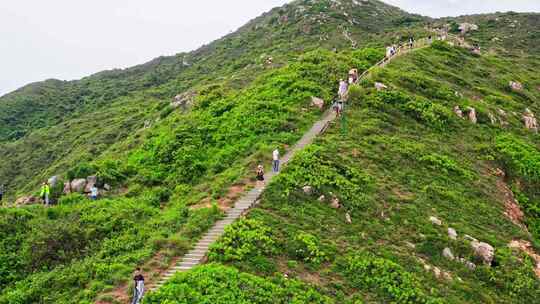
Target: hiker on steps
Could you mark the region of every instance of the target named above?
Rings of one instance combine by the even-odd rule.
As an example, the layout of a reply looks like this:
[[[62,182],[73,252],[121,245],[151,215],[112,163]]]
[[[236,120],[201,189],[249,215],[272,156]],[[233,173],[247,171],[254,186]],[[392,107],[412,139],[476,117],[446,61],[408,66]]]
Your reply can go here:
[[[346,99],[347,99],[348,91],[348,83],[346,82],[342,79],[340,79],[338,94],[338,99],[334,105],[334,109],[336,112],[336,116],[340,116],[341,113],[343,109],[343,104]]]
[[[47,206],[48,208],[50,201],[49,203],[50,187],[48,183],[49,182],[44,182],[41,187],[40,193],[40,197],[41,197],[46,207]]]
[[[277,147],[273,152],[273,159],[272,164],[273,172],[275,173],[279,172],[280,160],[279,161],[280,155],[279,150]]]
[[[264,183],[264,169],[262,165],[258,165],[256,172],[256,176],[257,184],[259,184],[259,186]]]
[[[96,185],[92,185],[92,187],[90,189],[90,199],[93,200],[97,200],[99,192],[98,187],[97,189]]]
[[[144,278],[143,276],[140,268],[137,268],[135,272],[134,279],[134,291],[133,298],[131,304],[140,304],[144,294]]]
[[[409,39],[409,48],[412,49],[413,49],[414,45],[414,39],[415,38],[411,37]]]

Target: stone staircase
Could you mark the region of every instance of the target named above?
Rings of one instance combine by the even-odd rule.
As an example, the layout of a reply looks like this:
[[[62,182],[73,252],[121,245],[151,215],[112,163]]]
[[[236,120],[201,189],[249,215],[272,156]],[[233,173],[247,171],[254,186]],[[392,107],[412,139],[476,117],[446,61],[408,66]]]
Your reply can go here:
[[[167,271],[156,284],[150,287],[151,292],[157,290],[178,272],[182,272],[187,271],[200,264],[203,263],[211,244],[217,240],[224,232],[225,228],[243,215],[258,202],[261,195],[265,188],[278,173],[269,172],[265,174],[265,184],[256,186],[239,199],[232,208],[227,211],[225,217],[217,222],[197,243],[193,249],[180,259],[178,263]],[[305,133],[295,146],[284,155],[281,159],[281,167],[285,166],[293,157],[297,152],[313,142],[318,135],[326,130],[328,126],[336,117],[335,113],[330,109],[324,113],[321,119],[314,123],[311,129]],[[396,55],[390,58],[384,59],[372,67],[383,67],[391,61],[412,50],[403,50]],[[413,49],[420,49],[429,45],[424,44],[417,44]],[[370,68],[359,77],[362,78],[369,76]]]

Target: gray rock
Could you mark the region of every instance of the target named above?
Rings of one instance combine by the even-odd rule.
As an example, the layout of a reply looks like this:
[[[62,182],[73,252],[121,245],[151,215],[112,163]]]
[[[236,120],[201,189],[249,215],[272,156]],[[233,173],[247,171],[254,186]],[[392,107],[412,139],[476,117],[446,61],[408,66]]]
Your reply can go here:
[[[52,177],[48,179],[48,184],[49,184],[51,188],[55,186],[58,181],[58,177],[56,176],[52,176]]]
[[[432,215],[429,219],[431,223],[435,224],[436,225],[440,226],[442,225],[442,221],[437,218],[433,216]]]
[[[379,91],[380,91],[388,89],[388,87],[384,84],[379,82],[375,82],[374,86],[378,92]]]
[[[450,239],[456,240],[458,235],[455,229],[451,228],[448,228],[448,235]]]
[[[113,188],[108,184],[104,184],[104,190],[109,191]]]
[[[325,195],[321,195],[318,199],[319,202],[324,202],[326,199]]]
[[[471,107],[469,107],[467,108],[468,112],[468,117],[471,123],[475,124],[477,123],[477,117],[475,108]]]
[[[324,108],[325,103],[323,99],[316,97],[312,97],[311,104],[311,106],[315,107],[321,110]]]
[[[450,260],[454,260],[455,258],[450,248],[445,248],[443,251],[442,255],[446,258]]]
[[[71,189],[71,184],[70,182],[66,182],[64,183],[63,192],[65,194],[70,194],[72,190]]]
[[[83,193],[85,189],[87,181],[85,180],[87,179],[76,179],[71,182],[71,190],[72,192],[76,192]]]
[[[313,193],[313,188],[310,186],[304,186],[303,188],[303,192],[308,195],[314,194]]]
[[[494,257],[494,248],[489,244],[484,242],[472,241],[471,243],[471,247],[472,247],[476,255],[477,256],[482,259],[483,263],[487,265],[491,265],[492,262]]]
[[[91,192],[91,188],[95,185],[96,185],[97,181],[97,176],[88,176],[86,180],[86,184],[84,190],[85,193],[89,193]]]
[[[350,214],[348,213],[345,214],[346,221],[348,224],[352,224],[352,220]]]
[[[523,84],[517,81],[510,81],[509,84],[510,88],[515,91],[522,91],[523,89]]]

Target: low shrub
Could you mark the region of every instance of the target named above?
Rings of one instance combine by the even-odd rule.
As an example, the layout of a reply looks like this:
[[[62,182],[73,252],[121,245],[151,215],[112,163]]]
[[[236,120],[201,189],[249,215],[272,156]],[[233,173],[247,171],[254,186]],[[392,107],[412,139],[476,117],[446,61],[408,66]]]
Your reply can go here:
[[[265,255],[274,253],[276,249],[275,242],[272,237],[270,228],[264,226],[262,222],[250,219],[243,219],[232,224],[226,227],[224,235],[219,240],[211,246],[209,256],[209,261],[241,261],[249,257],[260,255]]]

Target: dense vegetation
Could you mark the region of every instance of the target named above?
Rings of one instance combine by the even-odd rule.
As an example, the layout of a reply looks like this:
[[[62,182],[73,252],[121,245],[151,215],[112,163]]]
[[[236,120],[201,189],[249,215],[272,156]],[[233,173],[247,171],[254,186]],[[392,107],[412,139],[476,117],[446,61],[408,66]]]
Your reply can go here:
[[[372,74],[371,78],[361,83],[360,94],[346,111],[346,121],[340,121],[312,146],[299,154],[264,194],[262,204],[241,221],[228,227],[224,236],[212,248],[209,258],[211,262],[226,264],[270,281],[285,274],[290,278],[312,284],[323,294],[340,303],[385,302],[408,303],[511,303],[535,302],[540,284],[534,272],[535,262],[521,252],[508,249],[507,244],[516,238],[532,241],[537,251],[539,247],[537,200],[537,174],[539,143],[535,133],[525,130],[519,116],[511,114],[492,124],[488,114],[499,115],[497,110],[522,113],[526,106],[538,111],[536,86],[540,79],[528,66],[539,64],[530,58],[510,59],[487,55],[481,57],[437,42],[433,47],[413,53]],[[526,215],[525,220],[532,236],[504,216],[504,190],[497,187],[494,171],[499,166],[507,172],[506,182],[513,184]],[[495,246],[495,263],[485,266],[479,261],[465,238],[466,234]],[[456,116],[451,110],[456,104],[463,108],[473,106],[478,110],[479,124],[473,124]],[[455,255],[478,264],[473,272],[462,263],[446,259],[441,253],[448,246]],[[518,79],[527,85],[525,91],[517,92],[508,89],[508,79]],[[332,209],[328,201],[335,195],[343,205],[341,209]],[[390,89],[378,92],[372,88],[375,81],[384,82]],[[446,230],[450,226],[459,233],[457,240],[449,238]],[[440,228],[429,221],[431,215],[444,220]],[[177,292],[174,299],[178,303],[190,298]],[[313,186],[315,192],[307,195],[301,188],[306,185]],[[440,270],[443,274],[439,276],[425,268]],[[351,216],[352,224],[346,222],[346,212]],[[326,203],[318,200],[321,195],[326,196]],[[175,287],[167,284],[162,290]]]
[[[521,115],[526,107],[539,114],[540,87],[537,15],[512,13],[454,19],[480,23],[480,30],[466,37],[492,51],[479,56],[441,42],[402,57],[383,69],[373,69],[370,78],[353,87],[345,118],[336,122],[316,143],[298,154],[264,194],[262,204],[244,219],[228,227],[208,256],[210,264],[177,276],[145,300],[149,303],[269,303],[504,303],[531,303],[540,296],[531,258],[506,246],[513,239],[529,240],[540,250],[540,142],[536,134],[524,129]],[[114,302],[109,292],[128,283],[133,267],[143,265],[143,271],[168,268],[176,256],[183,254],[223,214],[218,207],[232,186],[250,187],[252,171],[258,163],[268,164],[273,149],[287,150],[322,113],[310,105],[312,95],[332,101],[337,81],[353,66],[363,71],[382,58],[382,45],[405,37],[426,35],[425,22],[440,22],[409,14],[376,1],[297,1],[261,16],[234,33],[189,54],[161,58],[131,69],[104,72],[73,82],[49,81],[33,84],[0,98],[0,182],[7,184],[8,198],[35,191],[40,181],[57,174],[61,181],[97,174],[100,184],[108,183],[115,189],[96,203],[77,193],[60,197],[60,189],[52,189],[59,205],[48,207],[0,208],[0,303],[69,303]],[[502,182],[511,188],[525,214],[524,223],[530,234],[504,216],[504,190],[497,187],[502,179],[492,173],[499,166],[507,173]],[[465,233],[496,247],[495,261],[491,267],[481,264],[464,237]],[[500,27],[510,35],[518,30],[504,27],[510,17],[517,19],[521,42],[512,46],[511,39],[493,40],[493,29]],[[187,110],[173,109],[169,104],[171,97],[184,91],[195,95]],[[455,106],[476,108],[478,125],[457,117],[451,110]],[[441,256],[445,247],[451,248],[455,255],[478,264],[475,271]],[[460,237],[455,241],[446,235],[448,226],[456,229]],[[509,89],[509,81],[523,82],[523,91]],[[373,89],[376,80],[390,87],[382,92]],[[440,227],[428,222],[431,215],[444,220]],[[327,203],[335,197],[343,208],[333,209]],[[445,273],[442,277],[424,269],[436,267]],[[312,195],[301,191],[306,184],[314,188]],[[272,55],[273,64],[264,63]]]

